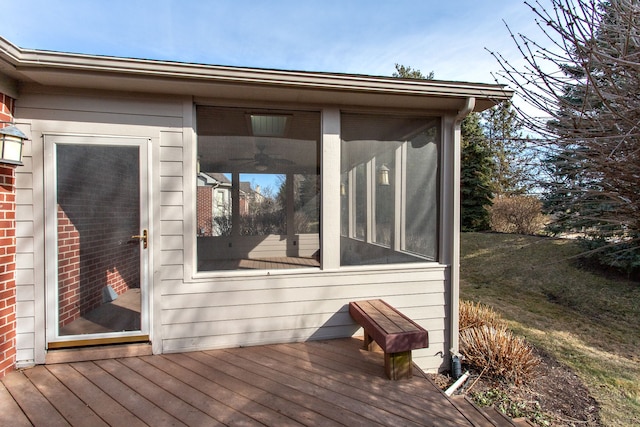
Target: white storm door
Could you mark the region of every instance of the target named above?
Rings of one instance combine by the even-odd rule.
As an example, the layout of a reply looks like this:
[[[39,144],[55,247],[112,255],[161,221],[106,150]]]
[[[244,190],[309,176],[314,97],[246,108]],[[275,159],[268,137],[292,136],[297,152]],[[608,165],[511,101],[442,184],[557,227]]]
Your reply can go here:
[[[45,135],[45,146],[47,182],[45,189],[47,196],[47,348],[58,348],[110,343],[149,341],[149,258],[150,250],[148,184],[148,138],[53,135]]]

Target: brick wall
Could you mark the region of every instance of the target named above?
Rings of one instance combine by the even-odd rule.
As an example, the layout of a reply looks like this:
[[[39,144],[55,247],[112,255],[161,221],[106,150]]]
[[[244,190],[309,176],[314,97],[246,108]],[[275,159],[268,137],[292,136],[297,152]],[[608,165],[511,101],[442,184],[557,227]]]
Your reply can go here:
[[[0,378],[10,371],[14,369],[16,358],[16,290],[15,271],[16,267],[15,260],[16,249],[15,228],[15,167],[0,164]],[[0,94],[0,121],[9,122],[13,120],[15,101],[4,94]]]
[[[212,212],[214,187],[209,186],[197,186],[197,226],[198,235],[205,236],[212,236],[213,217]]]
[[[14,368],[16,352],[16,305],[15,258],[16,249],[15,230],[15,167],[0,165],[0,378]]]
[[[129,289],[139,287],[140,268],[139,259],[140,243],[131,241],[131,235],[140,233],[139,201],[139,182],[137,149],[128,147],[72,146],[61,146],[57,147],[58,236],[59,326],[62,327],[102,304],[102,290],[109,285],[120,295]]]
[[[0,93],[0,121],[5,122],[12,122],[15,108],[15,100],[5,95]]]
[[[59,323],[61,327],[69,323],[79,317],[81,312],[80,287],[81,280],[80,271],[80,234],[78,230],[74,225],[62,208],[58,204],[58,271],[59,309]]]

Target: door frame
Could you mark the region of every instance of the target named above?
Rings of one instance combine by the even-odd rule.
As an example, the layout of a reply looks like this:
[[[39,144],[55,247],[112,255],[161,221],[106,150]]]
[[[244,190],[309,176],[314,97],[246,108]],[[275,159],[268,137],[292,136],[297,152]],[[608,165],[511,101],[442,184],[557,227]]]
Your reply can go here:
[[[152,281],[151,260],[153,245],[150,186],[151,182],[151,139],[146,137],[111,135],[56,133],[43,133],[44,148],[45,246],[45,341],[46,349],[66,348],[91,345],[114,344],[151,341],[151,285]],[[140,232],[144,229],[148,230],[148,247],[140,252],[141,331],[111,332],[107,333],[60,336],[58,320],[58,244],[57,221],[57,190],[56,145],[86,145],[139,147],[140,219]]]

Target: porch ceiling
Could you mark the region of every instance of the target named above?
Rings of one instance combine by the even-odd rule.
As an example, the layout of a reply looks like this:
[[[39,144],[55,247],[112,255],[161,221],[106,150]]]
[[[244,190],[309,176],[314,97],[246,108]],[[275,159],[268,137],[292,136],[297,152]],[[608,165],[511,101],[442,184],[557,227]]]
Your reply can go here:
[[[255,173],[255,166],[261,158],[269,163],[271,173],[288,173],[317,174],[319,166],[318,143],[320,137],[320,117],[318,113],[298,111],[276,111],[234,108],[217,108],[198,105],[197,109],[198,153],[202,171],[251,173]],[[274,114],[286,117],[286,128],[280,137],[270,136],[252,136],[251,114]]]

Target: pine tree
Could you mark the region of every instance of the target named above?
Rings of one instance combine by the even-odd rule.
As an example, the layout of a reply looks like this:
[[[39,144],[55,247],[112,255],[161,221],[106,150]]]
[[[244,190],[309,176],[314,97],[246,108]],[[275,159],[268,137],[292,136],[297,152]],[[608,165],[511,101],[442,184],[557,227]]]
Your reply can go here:
[[[556,219],[554,226],[555,231],[582,232],[591,248],[600,246],[599,254],[606,254],[600,261],[629,271],[640,268],[640,193],[638,183],[640,179],[640,6],[639,0],[551,0],[553,11],[538,4],[531,9],[540,21],[540,26],[553,49],[545,49],[542,44],[525,36],[513,37],[528,64],[520,71],[498,54],[494,54],[504,69],[502,75],[517,91],[519,96],[543,112],[535,117],[522,112],[521,116],[527,127],[541,136],[540,149],[546,154],[544,163],[552,178],[545,183],[547,205]]]
[[[481,231],[490,229],[489,216],[487,209],[492,203],[493,194],[491,190],[491,180],[493,165],[491,151],[488,145],[487,139],[483,132],[480,121],[480,114],[472,113],[463,120],[461,127],[462,150],[461,173],[461,231]]]
[[[526,194],[531,189],[533,178],[532,166],[533,160],[533,153],[528,149],[526,140],[522,139],[520,131],[521,126],[517,119],[517,113],[510,100],[499,104],[481,113],[483,121],[482,126],[488,141],[489,147],[493,157],[492,190],[496,197]]]
[[[472,113],[463,120],[461,126],[462,148],[461,171],[461,231],[481,231],[490,229],[489,213],[486,208],[491,205],[493,196],[491,179],[493,167],[491,151],[481,125],[481,116],[477,113]],[[394,78],[434,79],[434,74],[432,70],[426,77],[419,70],[406,66],[395,64],[396,72],[392,73]]]
[[[401,65],[396,63],[395,66],[396,71],[392,75],[393,77],[398,78],[423,79],[430,80],[434,80],[434,73],[432,70],[427,76],[423,75],[421,71],[417,69],[413,69],[412,67],[408,66]]]

